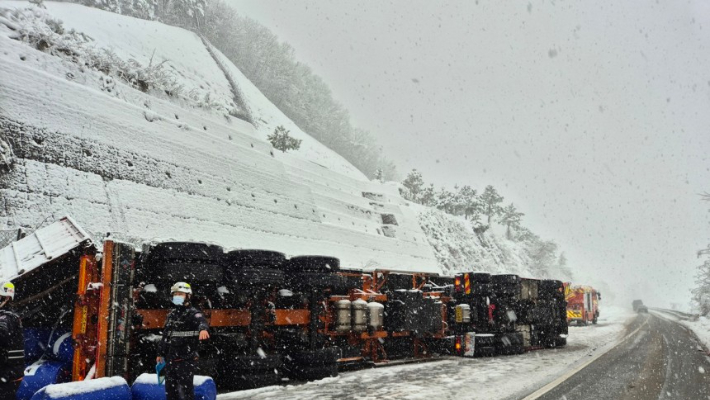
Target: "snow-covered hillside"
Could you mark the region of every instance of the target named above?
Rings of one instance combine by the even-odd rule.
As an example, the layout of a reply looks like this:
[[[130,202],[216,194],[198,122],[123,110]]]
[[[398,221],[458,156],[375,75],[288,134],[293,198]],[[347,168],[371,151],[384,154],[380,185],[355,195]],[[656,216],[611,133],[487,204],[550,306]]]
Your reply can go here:
[[[68,213],[98,239],[107,234],[136,243],[153,239],[197,240],[214,242],[230,248],[261,248],[281,251],[289,254],[326,254],[340,257],[345,268],[381,268],[449,274],[463,269],[529,275],[525,251],[517,244],[488,233],[479,238],[460,219],[407,202],[399,194],[397,185],[370,181],[347,161],[306,134],[273,105],[230,61],[200,37],[183,29],[67,3],[46,3],[46,11],[23,2],[7,1],[0,3],[0,151],[0,229],[40,227]],[[274,150],[265,137],[281,124],[303,142],[300,150],[286,154]]]
[[[330,254],[341,258],[346,268],[378,267],[439,272],[436,261],[415,217],[392,187],[372,183],[343,159],[302,132],[271,104],[225,59],[220,60],[232,80],[238,83],[256,126],[233,117],[226,118],[223,108],[194,103],[192,97],[170,95],[155,89],[143,90],[110,69],[93,68],[92,59],[106,51],[135,66],[169,59],[171,77],[186,85],[183,91],[204,90],[218,103],[231,108],[228,77],[218,66],[199,37],[184,30],[72,4],[47,3],[47,10],[35,9],[19,12],[3,11],[0,76],[2,141],[12,149],[14,163],[5,166],[2,181],[2,227],[35,227],[68,213],[99,239],[106,233],[135,242],[156,238],[212,241],[228,247],[273,249],[292,254]],[[277,153],[264,138],[275,125],[284,125],[304,141],[302,149],[292,154]],[[27,3],[3,2],[0,7],[26,9]],[[42,51],[31,47],[30,43],[42,44]],[[113,55],[107,62],[117,62]]]

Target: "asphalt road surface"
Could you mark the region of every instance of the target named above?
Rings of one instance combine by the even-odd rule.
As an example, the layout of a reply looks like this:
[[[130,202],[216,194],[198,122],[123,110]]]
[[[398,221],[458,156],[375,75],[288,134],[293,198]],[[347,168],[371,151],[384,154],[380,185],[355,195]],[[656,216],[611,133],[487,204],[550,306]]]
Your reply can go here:
[[[710,399],[710,359],[693,335],[683,326],[652,313],[638,315],[627,328],[627,337],[621,343],[544,394],[527,397],[542,400],[582,400],[586,399],[601,400],[608,399],[623,400],[674,399],[685,400]]]

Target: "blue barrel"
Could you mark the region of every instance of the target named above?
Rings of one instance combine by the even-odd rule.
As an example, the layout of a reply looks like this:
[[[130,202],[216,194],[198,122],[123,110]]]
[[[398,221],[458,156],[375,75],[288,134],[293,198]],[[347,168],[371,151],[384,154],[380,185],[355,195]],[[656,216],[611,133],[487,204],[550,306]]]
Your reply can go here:
[[[133,400],[166,400],[165,388],[165,384],[159,385],[157,379],[157,375],[144,373],[136,379],[131,388]],[[216,400],[217,392],[216,386],[212,378],[205,376],[195,376],[193,381],[195,400]]]
[[[72,362],[74,350],[71,332],[59,332],[55,331],[50,338],[50,348],[53,359],[65,362]]]
[[[24,336],[24,343],[25,359],[26,365],[31,364],[40,359],[45,352],[49,344],[49,338],[52,330],[47,328],[26,328],[23,330]]]
[[[16,400],[30,400],[34,394],[44,387],[51,384],[68,382],[71,378],[71,363],[49,360],[40,360],[27,367],[25,370],[24,377],[17,392]]]
[[[126,381],[120,377],[109,377],[90,380],[56,384],[47,386],[36,393],[30,400],[56,400],[60,399],[65,400],[131,400],[131,391]]]

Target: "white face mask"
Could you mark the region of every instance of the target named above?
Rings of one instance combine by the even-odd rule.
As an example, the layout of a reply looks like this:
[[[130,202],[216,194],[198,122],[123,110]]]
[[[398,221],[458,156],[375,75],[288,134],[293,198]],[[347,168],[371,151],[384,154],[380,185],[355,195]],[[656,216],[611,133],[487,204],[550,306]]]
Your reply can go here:
[[[181,305],[184,303],[185,299],[185,297],[183,296],[173,296],[172,299],[173,304],[177,305]]]

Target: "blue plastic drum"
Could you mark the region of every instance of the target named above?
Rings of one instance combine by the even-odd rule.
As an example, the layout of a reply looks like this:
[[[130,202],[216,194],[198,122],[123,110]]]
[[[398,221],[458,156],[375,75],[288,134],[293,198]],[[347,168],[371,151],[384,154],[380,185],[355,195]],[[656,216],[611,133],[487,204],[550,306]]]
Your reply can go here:
[[[117,400],[131,400],[131,391],[125,380],[120,377],[109,377],[90,380],[57,384],[47,386],[36,393],[30,400]]]
[[[73,358],[73,343],[71,335],[71,332],[57,330],[52,333],[49,342],[49,348],[52,358],[61,361],[68,362],[72,362]]]
[[[131,388],[133,396],[133,400],[166,400],[165,388],[164,384],[158,385],[157,375],[144,373],[136,379]],[[212,378],[205,376],[195,376],[193,382],[194,386],[195,400],[216,400],[217,392],[216,386]]]
[[[41,360],[32,364],[25,369],[24,377],[17,392],[16,400],[30,400],[35,393],[46,386],[51,384],[68,382],[71,377],[71,363],[48,360]]]
[[[41,358],[49,346],[49,338],[52,330],[47,328],[26,328],[23,330],[24,336],[24,346],[26,366],[33,363]]]

